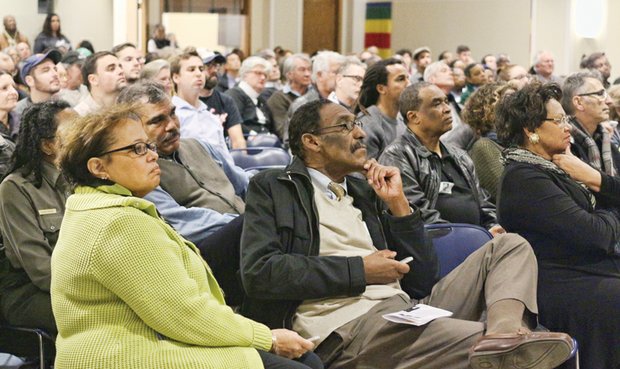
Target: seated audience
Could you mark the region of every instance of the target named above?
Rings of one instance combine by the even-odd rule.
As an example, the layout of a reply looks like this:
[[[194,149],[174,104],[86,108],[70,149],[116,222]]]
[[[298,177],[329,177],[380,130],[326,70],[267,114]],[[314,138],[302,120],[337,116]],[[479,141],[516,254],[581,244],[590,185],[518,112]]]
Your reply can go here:
[[[465,151],[440,141],[440,137],[451,128],[452,121],[448,98],[437,86],[425,82],[421,82],[407,88],[401,96],[400,105],[401,113],[407,123],[407,131],[386,148],[379,160],[382,164],[394,166],[401,170],[404,192],[410,204],[420,209],[421,217],[426,224],[445,222],[474,224],[487,228],[494,236],[505,232],[497,222],[494,204],[489,201],[489,195],[480,185],[472,161]]]
[[[120,103],[139,102],[143,107],[142,112],[145,130],[150,141],[156,142],[159,156],[158,162],[161,170],[160,186],[144,197],[155,204],[163,218],[185,238],[197,245],[226,294],[226,302],[230,305],[238,305],[242,300],[243,292],[238,280],[240,235],[243,217],[238,215],[243,214],[245,207],[243,200],[249,179],[242,169],[228,164],[219,149],[203,141],[192,138],[180,138],[179,120],[168,95],[155,82],[141,81],[123,90],[118,99]]]
[[[569,121],[572,126],[571,133],[573,139],[571,150],[575,155],[595,168],[604,172],[609,175],[614,176],[620,174],[620,153],[616,144],[612,142],[613,129],[608,124],[610,108],[612,101],[599,78],[597,72],[580,72],[568,76],[563,84],[562,107],[570,116]]]
[[[56,95],[56,99],[67,101],[71,107],[75,106],[89,95],[88,88],[83,83],[82,67],[84,64],[86,58],[77,52],[71,51],[64,55],[57,67],[63,66],[66,72],[66,87],[62,88]]]
[[[127,42],[113,47],[111,51],[119,60],[128,85],[134,83],[140,78],[140,75],[143,65],[141,61],[145,58],[142,57],[142,51],[137,49],[135,45]]]
[[[478,88],[489,81],[485,74],[483,65],[478,63],[473,63],[468,65],[464,68],[464,72],[466,79],[466,84],[461,95],[461,104],[465,104],[466,101],[471,94]]]
[[[360,93],[362,84],[366,71],[366,65],[362,63],[356,58],[349,58],[338,70],[336,77],[335,90],[327,97],[331,101],[337,103],[343,106],[353,113],[355,109],[355,103],[356,103]]]
[[[20,122],[22,113],[32,104],[50,100],[60,89],[60,81],[56,66],[61,61],[62,55],[58,50],[53,49],[44,54],[35,54],[25,60],[20,71],[20,75],[22,79],[28,87],[30,93],[29,97],[20,100],[14,110],[15,118],[18,123]]]
[[[16,21],[14,16],[10,15],[6,15],[3,19],[4,32],[0,33],[0,51],[8,47],[14,47],[18,44],[22,42],[28,44],[29,42],[27,37],[17,29]]]
[[[507,64],[499,69],[497,80],[499,81],[503,81],[512,83],[517,89],[523,88],[526,84],[530,82],[530,78],[526,70],[522,66],[515,64]]]
[[[141,79],[151,80],[155,82],[160,84],[168,95],[172,96],[172,81],[171,77],[170,64],[168,61],[161,59],[157,59],[145,64],[142,70],[140,76]]]
[[[224,65],[224,71],[220,77],[217,84],[216,88],[221,92],[225,92],[229,89],[233,87],[238,83],[239,77],[239,71],[241,64],[241,59],[239,55],[234,52],[230,52],[226,57],[226,61]]]
[[[237,85],[227,91],[226,94],[232,98],[241,115],[243,133],[251,135],[262,133],[275,133],[271,113],[265,101],[261,95],[265,87],[267,77],[270,73],[271,67],[270,63],[266,60],[260,57],[252,56],[244,60],[239,71],[240,81]]]
[[[172,98],[173,103],[177,109],[177,113],[180,123],[181,134],[183,138],[194,138],[205,141],[227,153],[228,148],[224,137],[221,117],[212,114],[206,104],[200,101],[200,93],[205,83],[206,78],[203,72],[204,68],[203,62],[196,52],[182,54],[172,59],[171,64],[171,69],[172,77],[177,95]],[[232,165],[232,157],[228,154],[230,161]]]
[[[0,225],[6,256],[11,265],[8,271],[2,277],[2,287],[0,305],[2,315],[9,324],[34,328],[42,328],[52,335],[56,335],[56,328],[50,300],[50,258],[57,241],[65,208],[65,202],[70,194],[70,186],[54,164],[57,154],[58,145],[57,134],[59,125],[73,115],[65,101],[49,101],[35,104],[25,112],[20,130],[20,138],[17,143],[8,174],[0,185]]]
[[[555,61],[553,55],[548,51],[539,51],[536,55],[532,66],[530,70],[530,74],[541,83],[546,83],[553,82],[561,84],[562,80],[561,78],[553,74],[555,65]]]
[[[218,78],[217,72],[224,58],[219,54],[211,52],[205,50],[201,56],[204,64],[203,73],[205,77],[205,84],[201,90],[199,99],[207,105],[207,108],[223,122],[224,131],[230,142],[231,149],[239,149],[246,148],[247,144],[244,137],[242,127],[242,119],[238,108],[232,98],[219,91],[215,88],[217,84]]]
[[[149,141],[134,107],[116,106],[98,114],[91,114],[75,122],[64,136],[59,161],[60,167],[75,188],[75,194],[68,199],[62,228],[52,260],[52,303],[58,327],[57,350],[55,368],[125,367],[130,368],[196,368],[200,367],[239,368],[309,368],[303,364],[285,359],[300,357],[314,346],[311,342],[288,330],[274,330],[236,314],[225,304],[220,287],[194,245],[183,238],[159,216],[154,204],[142,198],[159,184],[160,173],[155,145]],[[311,353],[302,359],[309,359],[316,369],[322,367]]]
[[[268,107],[272,114],[275,132],[283,143],[288,141],[288,131],[287,127],[288,117],[288,110],[293,101],[299,97],[304,95],[308,92],[311,85],[311,60],[304,54],[294,54],[283,60],[282,73],[286,79],[286,83],[282,90],[274,92],[267,101]]]
[[[19,127],[19,123],[13,112],[18,103],[18,95],[15,84],[10,74],[4,71],[0,70],[0,135],[4,138],[8,140],[14,141],[17,136]]]
[[[376,62],[368,68],[365,74],[360,91],[358,103],[355,109],[355,113],[362,124],[365,135],[365,144],[369,158],[378,158],[386,147],[405,132],[405,126],[398,118],[400,93],[410,84],[407,71],[400,60],[392,58]]]
[[[36,36],[33,49],[34,54],[43,53],[52,48],[58,49],[62,53],[73,50],[72,49],[71,43],[67,37],[62,33],[60,19],[58,15],[54,13],[48,13],[44,21],[42,32]]]
[[[601,81],[606,89],[610,86],[609,79],[611,71],[611,66],[609,61],[607,57],[604,52],[594,52],[587,56],[583,54],[579,67],[582,69],[595,70],[599,72]]]
[[[381,166],[373,159],[367,160],[363,139],[365,134],[355,116],[343,107],[325,100],[317,100],[300,107],[292,118],[290,128],[290,145],[295,158],[287,168],[260,172],[252,180],[249,187],[242,242],[241,268],[243,284],[249,296],[242,308],[243,313],[272,327],[291,327],[304,336],[318,336],[320,345],[314,350],[329,368],[466,368],[501,367],[502,363],[517,363],[526,368],[553,368],[565,360],[573,346],[569,336],[561,333],[531,333],[529,328],[536,313],[536,260],[530,247],[520,236],[512,234],[502,235],[489,242],[443,279],[436,281],[437,259],[431,243],[426,241],[419,209],[410,206],[404,194],[398,168]],[[450,318],[438,319],[419,327],[388,322],[383,318],[383,314],[411,308],[419,302],[454,312]],[[364,172],[364,180],[348,175],[354,172]],[[413,256],[411,265],[396,261]],[[478,319],[486,308],[486,324]]]
[[[504,149],[497,138],[495,126],[495,107],[497,103],[505,94],[513,93],[517,90],[508,83],[500,82],[493,82],[485,85],[479,88],[468,100],[463,111],[463,121],[470,126],[476,135],[473,143],[467,151],[474,164],[476,173],[479,179],[481,187],[487,191],[490,195],[490,201],[496,204],[497,196],[497,188],[499,180],[504,168],[501,158],[501,153]]]
[[[83,116],[111,106],[115,103],[116,98],[121,90],[127,85],[127,82],[123,68],[119,60],[112,52],[104,51],[100,51],[90,56],[86,59],[82,68],[83,81],[89,91],[89,95],[73,108],[81,116]]]
[[[307,93],[292,102],[288,110],[289,121],[295,111],[302,105],[314,100],[320,99],[326,99],[335,90],[336,76],[337,72],[346,59],[343,55],[332,51],[321,51],[312,57],[312,86]]]
[[[170,36],[166,35],[165,28],[162,24],[156,24],[154,30],[152,38],[148,40],[147,47],[147,53],[154,53],[160,56],[165,56],[171,54],[172,50],[178,47],[176,43],[176,40],[173,35]]]
[[[620,365],[620,318],[617,313],[620,305],[620,224],[617,207],[612,211],[601,208],[597,194],[615,196],[617,206],[619,180],[581,163],[580,170],[594,171],[598,176],[598,182],[587,180],[581,175],[577,175],[575,180],[570,177],[575,175],[574,165],[566,165],[565,161],[578,162],[570,153],[570,125],[560,102],[562,92],[557,84],[531,84],[501,100],[497,109],[499,138],[512,147],[505,152],[506,168],[500,183],[499,200],[499,219],[508,231],[517,232],[528,240],[536,253],[539,267],[538,280],[538,293],[541,323],[550,329],[566,332],[575,337],[579,344],[580,368],[585,369],[617,369]]]

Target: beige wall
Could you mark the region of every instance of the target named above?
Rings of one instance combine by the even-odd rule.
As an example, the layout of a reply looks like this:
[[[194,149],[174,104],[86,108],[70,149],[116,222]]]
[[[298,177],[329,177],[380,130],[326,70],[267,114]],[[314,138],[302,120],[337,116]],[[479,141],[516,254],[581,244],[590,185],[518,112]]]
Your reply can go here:
[[[55,0],[55,12],[60,15],[63,34],[67,36],[74,46],[84,39],[91,41],[96,49],[109,49],[112,45],[112,0]],[[37,14],[37,0],[0,0],[0,17],[10,14],[16,17],[18,28],[28,36],[33,46],[35,36],[41,31],[46,14]]]

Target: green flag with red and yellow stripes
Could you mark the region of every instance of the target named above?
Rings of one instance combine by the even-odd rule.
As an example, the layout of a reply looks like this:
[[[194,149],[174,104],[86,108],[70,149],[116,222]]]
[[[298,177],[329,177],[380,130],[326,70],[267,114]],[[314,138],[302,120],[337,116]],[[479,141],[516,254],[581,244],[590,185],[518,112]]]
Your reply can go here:
[[[369,2],[366,7],[365,40],[364,44],[365,48],[372,46],[379,48],[379,55],[383,58],[388,58],[391,54],[391,39],[392,25],[391,12],[392,6],[391,2]]]

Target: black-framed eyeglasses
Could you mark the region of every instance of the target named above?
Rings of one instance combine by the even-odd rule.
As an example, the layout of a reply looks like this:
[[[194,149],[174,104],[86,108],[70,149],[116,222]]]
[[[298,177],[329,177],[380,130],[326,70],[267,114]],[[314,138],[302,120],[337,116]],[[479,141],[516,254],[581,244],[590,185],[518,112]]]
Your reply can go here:
[[[97,156],[102,156],[104,155],[131,149],[137,156],[142,156],[147,154],[148,150],[156,152],[158,146],[154,143],[139,142],[119,148],[107,151]]]
[[[551,121],[555,124],[559,126],[562,125],[569,125],[570,123],[569,116],[565,115],[562,116],[557,118],[545,118],[544,121]]]
[[[363,81],[363,77],[362,76],[354,75],[343,75],[343,77],[348,78],[350,78],[354,80],[355,82],[359,83]]]
[[[334,125],[326,127],[319,128],[310,132],[310,133],[315,134],[322,134],[321,130],[322,131],[330,129],[339,129],[344,132],[351,132],[356,126],[360,128],[364,127],[363,126],[363,123],[357,119],[353,120],[349,120],[344,123]]]
[[[581,97],[589,96],[593,96],[598,98],[602,100],[607,99],[608,95],[607,91],[604,89],[603,89],[596,91],[587,93],[577,94],[577,96],[583,96]]]

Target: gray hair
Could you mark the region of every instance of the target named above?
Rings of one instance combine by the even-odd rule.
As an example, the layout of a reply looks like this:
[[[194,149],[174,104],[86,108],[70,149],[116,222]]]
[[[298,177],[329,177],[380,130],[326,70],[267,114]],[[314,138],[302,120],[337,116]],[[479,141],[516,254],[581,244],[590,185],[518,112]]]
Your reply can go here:
[[[442,67],[447,66],[449,65],[442,60],[440,61],[434,62],[427,66],[424,72],[423,78],[425,82],[430,82],[429,80],[437,74]]]
[[[312,62],[312,80],[315,81],[317,77],[318,72],[330,72],[330,63],[344,64],[347,58],[337,52],[331,51],[320,51],[313,57]]]
[[[171,98],[169,96],[165,91],[163,87],[158,83],[150,80],[144,80],[142,79],[137,82],[122,89],[117,99],[117,103],[121,104],[126,103],[133,103],[138,102],[146,98],[146,103],[151,104],[158,104]]]
[[[553,58],[553,54],[551,52],[544,50],[542,50],[537,52],[533,60],[533,65],[535,66],[540,63],[542,55],[544,54],[548,54],[552,56]]]
[[[282,68],[282,74],[288,79],[287,74],[293,70],[294,66],[296,60],[301,60],[305,61],[309,64],[311,64],[311,62],[309,58],[306,54],[301,53],[297,53],[290,56],[284,60]]]
[[[338,75],[344,75],[350,66],[356,65],[361,67],[365,70],[367,69],[367,65],[366,64],[361,62],[357,57],[347,57],[345,62],[341,65],[337,72]]]
[[[259,66],[263,66],[267,75],[270,73],[272,66],[267,60],[261,57],[257,56],[250,56],[243,61],[240,67],[239,71],[239,75],[241,79],[245,79],[244,78],[248,72],[249,73],[254,67]]]
[[[587,79],[595,79],[600,80],[600,73],[596,73],[592,71],[586,71],[574,73],[568,76],[564,82],[562,89],[563,94],[562,95],[561,102],[562,106],[567,114],[572,115],[574,114],[574,109],[573,105],[572,98],[580,92],[581,92],[581,87],[585,84]]]
[[[144,65],[144,66],[141,72],[140,79],[151,79],[155,77],[161,70],[166,68],[170,71],[170,64],[168,61],[161,59],[156,59]]]

